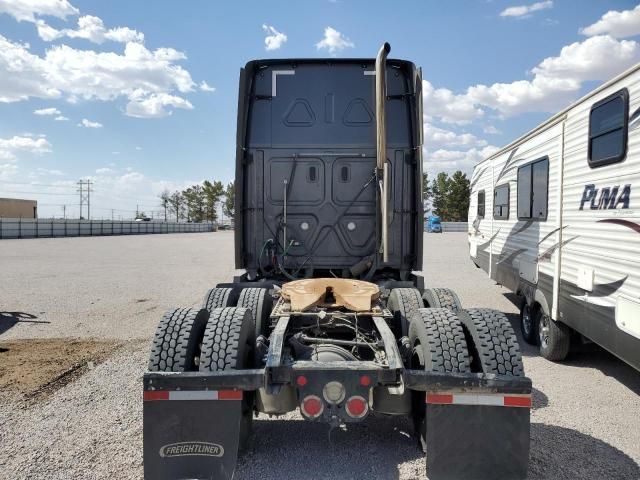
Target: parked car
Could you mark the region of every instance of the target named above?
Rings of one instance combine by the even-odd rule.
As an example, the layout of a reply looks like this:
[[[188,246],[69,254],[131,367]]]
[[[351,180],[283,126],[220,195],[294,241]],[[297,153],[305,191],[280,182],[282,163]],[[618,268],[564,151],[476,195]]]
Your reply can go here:
[[[440,218],[439,216],[434,215],[428,217],[426,227],[428,233],[442,233],[442,228]]]

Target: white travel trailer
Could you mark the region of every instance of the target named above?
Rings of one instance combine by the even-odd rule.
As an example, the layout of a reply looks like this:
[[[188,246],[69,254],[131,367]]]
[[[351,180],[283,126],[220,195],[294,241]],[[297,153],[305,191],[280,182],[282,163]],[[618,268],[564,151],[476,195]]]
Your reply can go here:
[[[478,164],[472,176],[469,218],[469,242],[471,259],[494,280],[522,296],[521,323],[523,336],[527,342],[539,345],[542,356],[551,360],[563,360],[569,352],[571,337],[580,335],[600,345],[634,367],[640,370],[640,197],[640,145],[640,63],[595,90],[533,130]]]

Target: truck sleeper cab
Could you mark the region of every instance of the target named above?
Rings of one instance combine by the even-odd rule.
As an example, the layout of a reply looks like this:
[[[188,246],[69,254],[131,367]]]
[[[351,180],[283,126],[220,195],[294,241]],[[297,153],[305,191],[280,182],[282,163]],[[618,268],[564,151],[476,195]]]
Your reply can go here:
[[[411,417],[416,427],[416,444],[426,449],[429,479],[524,479],[528,464],[531,381],[525,377],[519,346],[506,316],[488,309],[463,309],[455,293],[445,288],[424,288],[422,277],[413,272],[422,269],[422,107],[420,71],[411,62],[386,59],[390,46],[385,43],[375,59],[267,60],[250,61],[241,72],[238,115],[235,236],[236,266],[245,273],[208,291],[200,308],[175,309],[166,313],[158,325],[144,382],[144,459],[145,479],[232,478],[240,446],[250,441],[252,416],[258,413],[277,415],[299,409],[305,420],[335,426],[364,421],[373,413]]]

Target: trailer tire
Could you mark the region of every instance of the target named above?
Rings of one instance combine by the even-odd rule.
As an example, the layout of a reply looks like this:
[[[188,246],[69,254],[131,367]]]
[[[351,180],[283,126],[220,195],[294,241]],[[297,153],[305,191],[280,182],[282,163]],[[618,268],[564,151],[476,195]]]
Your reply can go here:
[[[429,308],[446,308],[451,310],[454,312],[458,312],[463,309],[458,296],[452,289],[444,288],[430,288],[425,290],[422,297],[426,306]]]
[[[538,339],[537,326],[538,328],[538,314],[541,308],[529,305],[525,299],[522,303],[520,311],[520,323],[522,335],[525,342],[531,345],[537,345]]]
[[[387,303],[387,307],[394,315],[395,324],[398,335],[398,338],[409,335],[409,326],[412,318],[418,314],[419,309],[424,308],[424,304],[422,299],[418,290],[414,288],[396,288],[391,291]]]
[[[460,312],[460,318],[463,324],[471,357],[471,370],[477,373],[488,373],[522,377],[525,374],[519,345],[514,331],[507,317],[501,312],[490,309],[476,308],[478,309],[465,309]]]
[[[200,355],[200,347],[209,315],[208,311],[204,309],[197,310],[190,308],[178,308],[166,312],[157,326],[152,345],[148,367],[148,371],[171,371],[176,372],[197,371]]]
[[[272,299],[266,288],[244,288],[240,293],[237,304],[238,307],[248,308],[252,313],[255,325],[255,334],[256,338],[260,335],[268,336],[267,323],[271,312],[272,304]]]
[[[225,307],[212,310],[206,327],[202,344],[202,351],[200,359],[200,371],[212,372],[230,370],[239,370],[251,368],[253,359],[253,349],[255,342],[255,326],[250,309],[239,307]],[[242,405],[242,416],[240,426],[240,449],[244,448],[251,432],[252,419],[255,397],[254,392],[244,391]]]
[[[237,299],[233,288],[222,288],[216,287],[211,289],[205,294],[202,305],[202,308],[206,309],[210,312],[216,308],[221,308],[235,306]]]
[[[541,356],[550,361],[563,361],[567,356],[570,349],[571,331],[569,327],[562,323],[554,321],[545,313],[539,308],[538,313],[535,321],[538,337],[539,348]]]

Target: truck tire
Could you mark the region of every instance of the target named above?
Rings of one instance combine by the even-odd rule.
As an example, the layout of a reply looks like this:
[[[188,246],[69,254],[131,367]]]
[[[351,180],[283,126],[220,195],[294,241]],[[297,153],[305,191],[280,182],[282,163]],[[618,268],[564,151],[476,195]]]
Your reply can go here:
[[[539,348],[541,356],[550,361],[563,361],[567,356],[570,349],[571,331],[569,327],[562,323],[554,321],[539,308],[535,322],[538,335]]]
[[[251,313],[249,309],[240,307],[213,308],[206,327],[202,344],[202,351],[200,359],[200,371],[214,372],[218,371],[247,369],[252,367],[255,338],[255,327]],[[240,425],[240,448],[244,448],[251,432],[252,418],[254,403],[254,392],[243,391],[241,427]]]
[[[453,290],[446,288],[427,288],[424,292],[422,297],[427,307],[432,308],[447,308],[455,312],[462,310],[462,306],[458,296]]]
[[[200,360],[200,371],[207,371],[211,372],[238,369],[251,368],[249,354],[255,339],[255,329],[253,319],[249,309],[240,307],[227,307],[225,308],[216,308],[211,311],[202,342],[202,350]]]
[[[234,294],[234,288],[220,288],[216,287],[209,290],[204,297],[202,307],[210,312],[216,308],[222,308],[236,305],[234,301],[237,297]]]
[[[181,372],[198,370],[201,343],[209,315],[208,311],[203,309],[198,310],[190,308],[179,308],[166,312],[159,323],[154,336],[148,366],[148,371],[166,371]]]
[[[465,335],[460,321],[456,314],[449,309],[439,308],[423,308],[418,310],[417,315],[409,325],[409,333],[410,345],[412,350],[409,368],[419,370],[424,370],[445,373],[466,373],[470,371],[469,356]],[[415,430],[424,450],[426,445],[425,398],[425,392],[412,392],[412,417]]]
[[[449,309],[441,308],[423,308],[418,310],[417,315],[409,326],[409,337],[412,350],[411,368],[446,373],[465,373],[470,371],[469,358],[467,343],[461,322],[457,315]]]
[[[522,335],[525,342],[531,345],[537,345],[538,339],[538,334],[537,332],[539,307],[529,305],[526,300],[523,300],[520,312],[520,323]]]
[[[524,369],[519,345],[514,331],[507,317],[501,312],[490,309],[465,309],[460,312],[460,318],[464,327],[470,354],[472,358],[471,365],[471,371],[479,373],[488,373],[524,377]]]
[[[397,332],[399,334],[398,338],[409,335],[409,325],[412,317],[417,315],[419,309],[424,308],[424,304],[418,290],[414,288],[396,288],[391,291],[387,304],[387,308],[393,313]]]
[[[266,288],[243,288],[238,299],[237,306],[247,308],[252,312],[255,325],[255,334],[256,338],[260,335],[268,336],[268,322],[271,311],[273,301]]]

